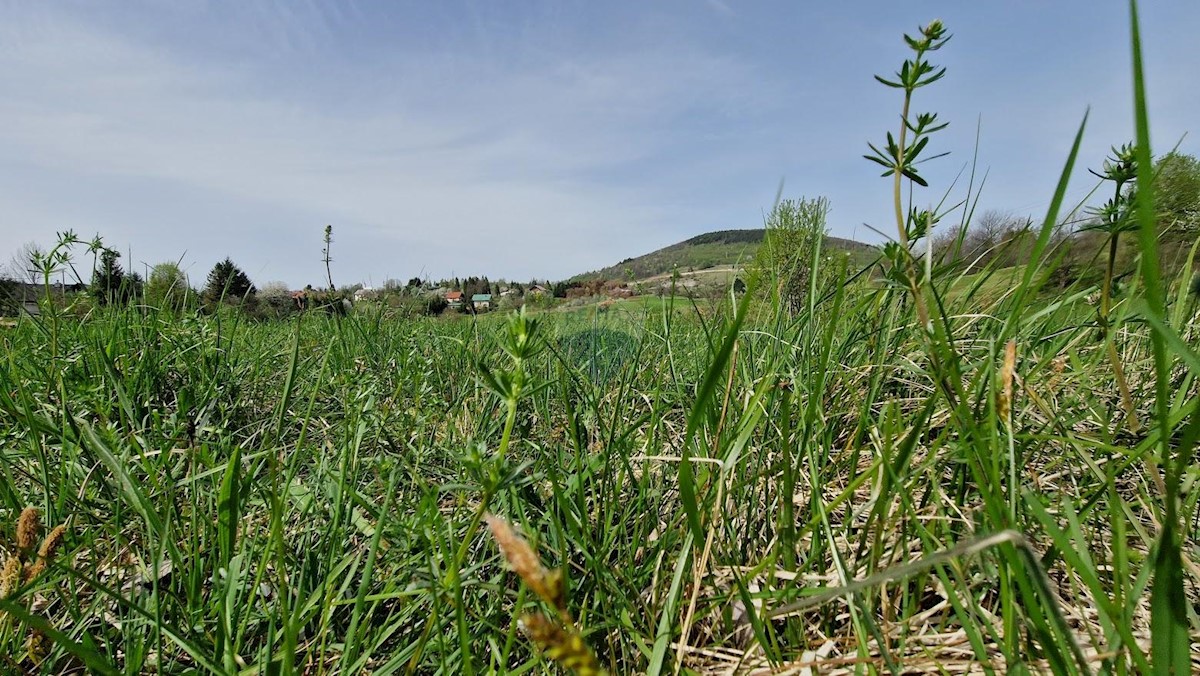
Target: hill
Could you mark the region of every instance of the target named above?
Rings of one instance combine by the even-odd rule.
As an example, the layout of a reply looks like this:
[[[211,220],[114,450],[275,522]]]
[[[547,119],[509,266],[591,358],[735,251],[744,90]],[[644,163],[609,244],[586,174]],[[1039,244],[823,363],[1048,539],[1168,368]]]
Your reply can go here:
[[[598,270],[577,275],[573,280],[586,281],[599,279],[612,280],[641,280],[670,273],[674,268],[684,271],[736,266],[742,267],[752,260],[765,235],[765,229],[743,229],[708,232],[641,256],[626,259],[614,265]],[[876,247],[852,240],[834,237],[826,237],[825,247],[834,250],[847,251],[864,260],[877,252]]]

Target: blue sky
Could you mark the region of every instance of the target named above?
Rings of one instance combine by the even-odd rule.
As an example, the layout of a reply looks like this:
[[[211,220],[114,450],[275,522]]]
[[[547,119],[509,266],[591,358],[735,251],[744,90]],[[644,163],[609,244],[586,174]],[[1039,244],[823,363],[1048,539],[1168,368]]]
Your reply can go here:
[[[711,0],[644,2],[557,1],[331,2],[238,1],[0,2],[0,258],[30,240],[47,245],[59,229],[102,235],[132,269],[179,258],[197,285],[216,261],[230,255],[256,282],[319,283],[322,228],[334,225],[334,280],[340,284],[477,274],[518,279],[567,277],[713,229],[759,227],[782,179],[785,197],[827,195],[833,235],[881,241],[864,223],[889,233],[889,185],[861,155],[898,121],[899,98],[871,78],[894,70],[907,54],[900,36],[933,18],[943,18],[954,38],[935,58],[950,69],[944,81],[921,91],[915,108],[936,111],[952,125],[930,147],[952,154],[926,166],[932,188],[917,193],[920,203],[934,203],[971,159],[979,124],[979,169],[989,174],[980,205],[1027,215],[1044,213],[1079,122],[1089,105],[1092,113],[1071,198],[1082,199],[1095,184],[1082,167],[1099,165],[1109,147],[1132,137],[1127,4],[1116,0],[863,2],[818,3]],[[1199,2],[1162,0],[1141,3],[1155,152],[1181,144],[1182,151],[1200,155]]]

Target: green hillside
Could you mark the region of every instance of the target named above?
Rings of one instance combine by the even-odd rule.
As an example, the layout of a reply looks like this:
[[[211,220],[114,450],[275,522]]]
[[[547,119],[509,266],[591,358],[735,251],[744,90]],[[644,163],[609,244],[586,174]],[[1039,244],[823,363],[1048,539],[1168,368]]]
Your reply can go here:
[[[705,233],[641,256],[624,260],[614,265],[598,270],[578,275],[573,279],[581,281],[599,279],[618,280],[635,279],[639,280],[669,273],[676,268],[685,271],[745,265],[752,260],[765,235],[765,229],[718,230]],[[877,250],[874,246],[851,240],[827,236],[825,247],[835,250],[849,251],[865,261],[874,255]]]

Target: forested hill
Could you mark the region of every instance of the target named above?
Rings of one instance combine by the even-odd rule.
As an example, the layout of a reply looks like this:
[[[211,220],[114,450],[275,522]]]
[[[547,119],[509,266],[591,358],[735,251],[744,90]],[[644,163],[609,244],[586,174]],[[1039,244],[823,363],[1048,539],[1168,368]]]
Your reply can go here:
[[[744,266],[752,260],[765,235],[765,229],[740,229],[708,232],[644,255],[626,259],[614,265],[599,270],[578,275],[573,279],[580,280],[608,279],[612,280],[643,279],[667,273],[677,267],[681,270],[699,270],[723,266]],[[827,236],[825,247],[837,250],[849,251],[864,258],[873,255],[876,250],[874,246],[851,240]]]

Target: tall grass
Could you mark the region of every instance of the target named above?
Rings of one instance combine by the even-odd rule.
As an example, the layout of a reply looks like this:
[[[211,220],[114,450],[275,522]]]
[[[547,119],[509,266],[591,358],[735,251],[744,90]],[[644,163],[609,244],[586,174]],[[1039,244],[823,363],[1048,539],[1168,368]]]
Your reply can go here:
[[[0,600],[0,671],[60,673],[85,666],[99,673],[523,673],[560,669],[555,659],[612,672],[930,672],[1183,673],[1200,667],[1188,651],[1196,632],[1197,480],[1196,303],[1186,291],[1192,264],[1167,279],[1156,260],[1151,185],[1139,174],[1141,281],[1106,307],[1103,330],[1087,300],[1098,288],[1042,289],[1055,255],[1048,247],[1084,129],[1080,126],[1029,265],[990,294],[991,268],[969,283],[902,250],[864,275],[814,256],[807,301],[790,308],[760,292],[705,305],[676,299],[653,311],[447,321],[395,321],[371,310],[339,318],[310,313],[292,323],[252,324],[233,313],[201,318],[141,307],[23,320],[0,336],[0,511],[6,524],[31,505],[66,532],[56,557]],[[1138,163],[1149,167],[1150,148],[1134,20]],[[1120,359],[1141,429],[1131,431],[1114,379],[1110,343]],[[482,527],[489,512],[514,525],[498,527],[520,581]],[[16,532],[5,525],[0,554],[16,554]]]

